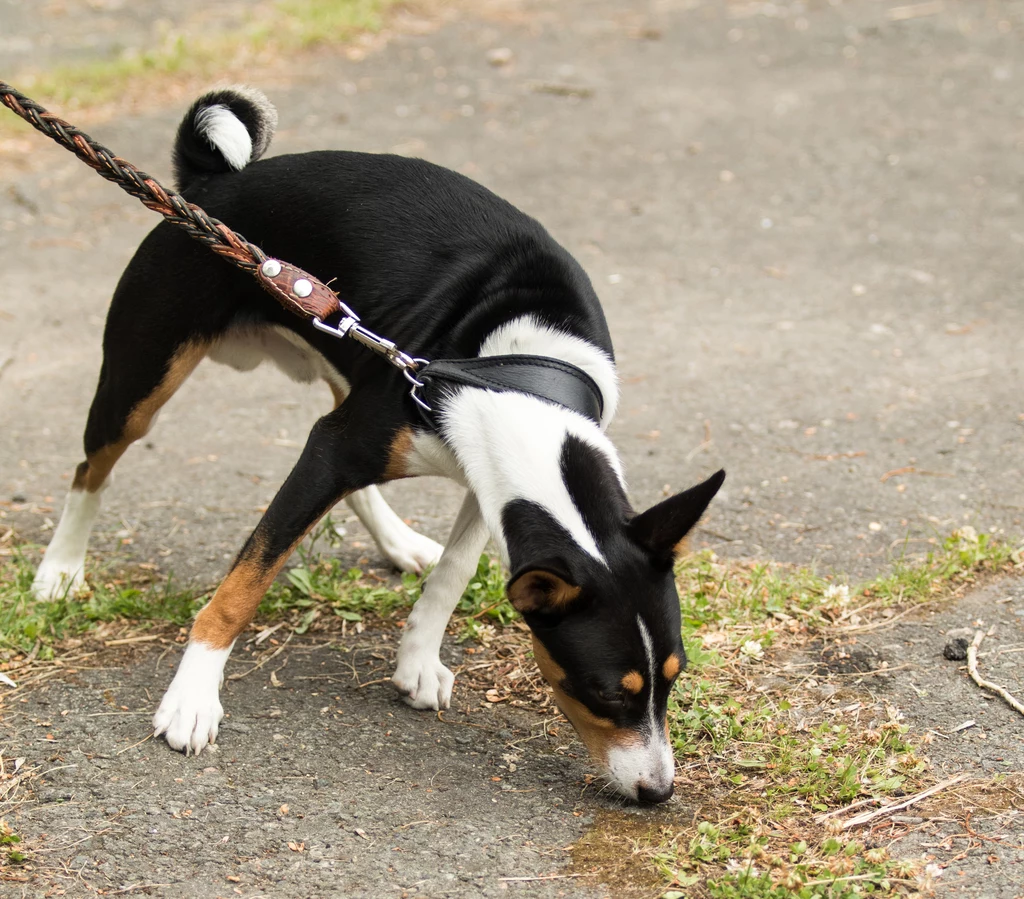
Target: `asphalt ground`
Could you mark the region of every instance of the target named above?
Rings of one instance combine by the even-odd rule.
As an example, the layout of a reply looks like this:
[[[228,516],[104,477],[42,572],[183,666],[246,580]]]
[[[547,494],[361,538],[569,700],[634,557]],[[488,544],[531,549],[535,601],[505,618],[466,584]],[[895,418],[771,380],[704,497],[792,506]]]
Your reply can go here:
[[[724,555],[792,561],[866,577],[963,525],[1010,539],[1021,536],[1024,507],[1024,217],[1021,210],[1024,169],[1024,3],[661,3],[568,2],[503,3],[401,18],[397,29],[353,55],[320,50],[250,73],[278,106],[281,122],[271,153],[333,147],[418,155],[472,176],[535,216],[583,262],[606,306],[623,384],[623,401],[610,433],[622,453],[634,503],[641,508],[723,466],[729,476],[695,542]],[[81,433],[98,370],[103,316],[114,283],[154,216],[42,137],[26,134],[0,140],[0,524],[44,542],[81,452]],[[267,367],[245,376],[205,362],[162,415],[156,429],[120,463],[93,541],[96,558],[150,563],[186,582],[214,584],[298,455],[305,433],[330,400],[326,389],[300,389]],[[332,789],[383,832],[420,819],[446,822],[422,833],[423,868],[388,864],[386,841],[316,859],[343,867],[349,890],[386,882],[448,897],[519,888],[531,895],[587,895],[572,879],[517,884],[498,877],[550,874],[603,798],[578,798],[584,764],[544,747],[531,761],[555,781],[528,780],[543,796],[500,791],[480,773],[461,768],[444,799],[399,787],[391,802],[339,775],[369,758],[400,773],[399,744],[351,742],[337,759],[310,737]],[[11,2],[0,4],[0,46],[19,67],[45,31],[43,64],[109,52],[102,33],[140,41],[226,6],[54,3],[44,29]],[[157,700],[174,660],[83,676],[79,691],[39,691],[37,702],[81,711],[62,720],[71,745],[128,746],[141,724],[85,729],[112,676],[131,710]],[[147,745],[130,764],[154,783],[145,796],[105,785],[121,773],[88,779],[90,813],[120,815],[137,835],[148,809],[170,807],[174,777],[198,777],[209,762],[185,760]],[[189,97],[79,125],[138,166],[168,180],[170,139]],[[350,713],[387,730],[390,715],[430,734],[415,750],[425,772],[451,765],[455,735],[370,689],[351,697]],[[458,505],[458,490],[439,480],[388,487],[395,509],[441,541]],[[201,895],[198,861],[155,878],[138,852],[119,853],[109,842],[78,851],[93,868],[102,851],[114,858],[111,884],[170,882],[165,895]],[[262,730],[233,736],[227,728],[221,751],[247,760],[236,775],[249,793],[287,784]],[[331,895],[331,885],[302,859],[251,886],[266,895]],[[197,815],[180,825],[216,871],[241,837],[243,803],[227,844]],[[451,853],[477,839],[487,848],[529,840],[541,849],[481,860],[472,880],[461,880]],[[490,763],[532,722],[510,718],[472,748]],[[275,699],[301,739],[319,713],[294,684],[295,696]],[[1018,586],[996,611],[1008,646],[1023,641]],[[345,558],[385,567],[355,522],[350,522]],[[258,716],[268,686],[242,680],[230,702]],[[1019,895],[1020,883],[993,870],[976,895]],[[310,813],[307,841],[331,846],[338,821],[314,826]],[[1009,766],[1024,770],[1020,744],[1010,740]],[[487,54],[505,48],[511,61],[495,66]],[[977,763],[977,751],[965,743],[961,764]],[[967,692],[961,718],[976,717]],[[44,705],[25,712],[45,721]]]

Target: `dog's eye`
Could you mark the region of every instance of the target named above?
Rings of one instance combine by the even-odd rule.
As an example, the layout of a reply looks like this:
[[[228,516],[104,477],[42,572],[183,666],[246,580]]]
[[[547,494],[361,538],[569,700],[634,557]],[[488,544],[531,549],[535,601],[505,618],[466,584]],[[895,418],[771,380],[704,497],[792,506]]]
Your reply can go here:
[[[600,701],[608,705],[621,705],[623,701],[623,694],[619,691],[612,691],[601,689],[596,689],[596,694]]]

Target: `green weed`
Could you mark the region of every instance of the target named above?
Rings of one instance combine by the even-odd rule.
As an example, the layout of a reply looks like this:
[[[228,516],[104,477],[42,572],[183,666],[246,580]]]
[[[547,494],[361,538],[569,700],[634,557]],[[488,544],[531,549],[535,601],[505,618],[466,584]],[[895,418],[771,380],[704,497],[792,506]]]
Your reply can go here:
[[[720,872],[707,877],[702,894],[718,899],[849,899],[872,895],[881,897],[901,894],[903,886],[916,880],[923,872],[924,864],[891,859],[884,848],[868,848],[859,840],[830,835],[812,842],[787,836],[744,812],[720,824],[701,822],[690,840],[674,837],[664,840],[653,857],[658,868],[678,886],[693,887],[700,878],[687,870],[713,864]],[[683,899],[694,894],[671,888],[662,894],[662,899]]]
[[[425,578],[404,574],[397,585],[356,568],[346,568],[337,559],[320,555],[316,547],[323,540],[336,545],[335,528],[328,517],[298,550],[299,564],[286,572],[286,582],[279,581],[272,586],[260,607],[260,615],[279,619],[284,613],[298,611],[303,614],[295,632],[302,633],[326,605],[336,615],[348,621],[360,622],[367,612],[381,618],[391,617],[400,610],[407,610],[421,595]],[[481,556],[475,574],[470,580],[454,611],[459,642],[486,637],[487,627],[502,626],[510,622],[516,614],[505,596],[505,574],[500,563],[486,554]]]
[[[98,622],[123,621],[185,625],[206,599],[192,591],[178,590],[171,579],[159,584],[142,586],[126,583],[122,577],[113,577],[103,573],[93,579],[90,591],[82,596],[69,595],[51,602],[40,602],[33,597],[30,589],[36,565],[28,559],[24,547],[15,547],[12,555],[0,560],[0,651],[23,653],[35,650],[40,659],[53,658],[55,644],[64,639],[87,631]]]
[[[408,607],[419,594],[421,579],[414,575],[403,575],[400,583],[395,584],[358,568],[347,568],[336,558],[321,555],[317,546],[322,542],[337,546],[339,541],[329,515],[297,550],[299,564],[285,572],[285,582],[278,581],[273,584],[260,605],[257,615],[276,620],[290,614],[295,620],[291,628],[298,634],[304,633],[321,612],[328,610],[336,616],[350,622],[362,622],[368,612],[382,618],[390,616],[398,609]]]
[[[18,865],[26,861],[27,854],[18,847],[21,842],[21,838],[11,827],[6,820],[0,819],[0,857],[0,866],[8,864]]]
[[[505,596],[506,576],[500,562],[486,555],[481,555],[477,568],[456,608],[455,615],[458,622],[458,642],[486,639],[490,629],[508,624],[517,614]]]

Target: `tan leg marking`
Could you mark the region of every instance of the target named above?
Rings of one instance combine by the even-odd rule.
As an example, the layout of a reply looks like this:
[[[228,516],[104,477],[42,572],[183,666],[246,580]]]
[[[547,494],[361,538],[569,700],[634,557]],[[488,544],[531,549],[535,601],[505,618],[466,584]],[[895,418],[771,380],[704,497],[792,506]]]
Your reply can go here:
[[[250,623],[263,597],[288,559],[305,537],[320,521],[319,516],[283,553],[268,562],[260,563],[264,553],[258,531],[245,547],[246,556],[237,561],[218,588],[210,602],[198,613],[190,634],[190,640],[198,641],[211,648],[220,649],[228,648]],[[341,501],[348,494],[342,494],[337,501]]]
[[[230,646],[251,620],[263,596],[279,570],[264,568],[248,560],[242,560],[235,565],[218,588],[213,598],[198,614],[191,630],[190,640],[199,642],[212,649],[224,649]]]
[[[412,427],[404,427],[395,435],[390,446],[387,465],[384,472],[384,479],[387,481],[401,479],[408,476],[408,459],[413,450]]]
[[[283,553],[266,565],[256,561],[263,555],[258,539],[254,538],[246,549],[253,558],[239,559],[217,589],[213,598],[197,615],[190,634],[190,640],[200,642],[212,649],[227,649],[245,629],[251,621],[263,597],[292,553],[316,522]]]
[[[101,448],[92,454],[77,467],[72,489],[94,492],[103,485],[114,466],[130,445],[147,433],[155,415],[185,381],[206,354],[209,344],[192,342],[182,346],[169,362],[165,375],[153,391],[134,406],[127,418],[123,432],[117,441]]]

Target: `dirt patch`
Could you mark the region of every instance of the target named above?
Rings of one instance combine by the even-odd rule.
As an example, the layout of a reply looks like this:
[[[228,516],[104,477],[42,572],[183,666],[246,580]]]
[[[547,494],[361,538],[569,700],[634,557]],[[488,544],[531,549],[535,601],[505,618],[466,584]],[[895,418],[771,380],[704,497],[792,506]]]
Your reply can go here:
[[[648,899],[659,894],[666,882],[643,852],[644,848],[657,841],[660,831],[671,822],[672,816],[664,811],[641,811],[623,808],[598,810],[589,829],[571,849],[571,862],[568,872],[585,880],[602,884],[615,899]]]
[[[873,648],[853,645],[836,644],[817,646],[817,661],[812,670],[813,676],[826,678],[831,675],[852,675],[869,673],[888,666],[888,662]],[[816,647],[812,647],[807,654],[813,655]]]
[[[27,861],[6,876],[32,890],[114,890],[145,883],[165,896],[211,895],[240,888],[243,894],[379,896],[381,882],[413,896],[467,891],[496,896],[504,877],[557,875],[568,861],[566,833],[582,832],[586,770],[568,733],[547,734],[535,717],[459,689],[453,712],[423,715],[406,708],[383,680],[393,664],[394,640],[369,631],[345,643],[291,644],[265,670],[226,685],[223,698],[228,712],[216,750],[188,759],[149,738],[153,704],[172,673],[178,653],[140,644],[99,655],[36,686],[4,713],[2,757],[20,758],[18,791],[9,797],[5,816],[22,839]],[[251,667],[239,658],[229,665],[228,677]],[[542,879],[533,895],[549,895]]]

